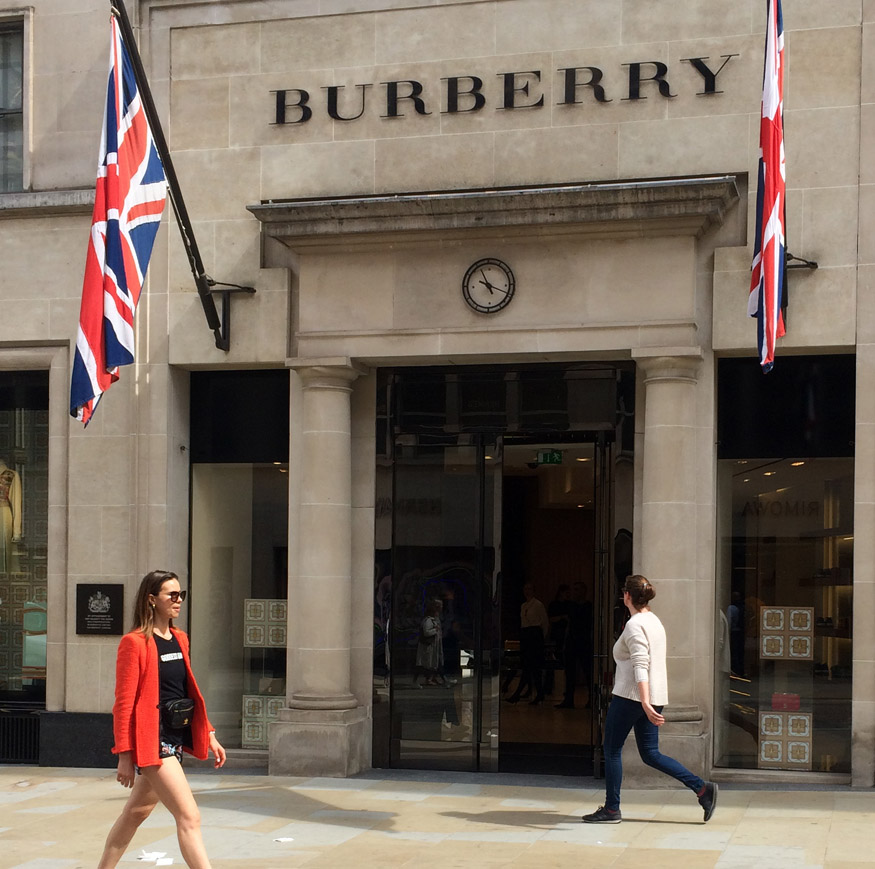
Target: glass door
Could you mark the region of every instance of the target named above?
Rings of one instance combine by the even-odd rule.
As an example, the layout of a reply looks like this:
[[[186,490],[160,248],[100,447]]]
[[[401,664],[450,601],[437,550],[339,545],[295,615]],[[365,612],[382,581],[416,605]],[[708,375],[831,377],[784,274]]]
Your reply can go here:
[[[391,549],[385,586],[390,599],[385,634],[387,642],[385,686],[388,690],[390,758],[391,766],[470,770],[494,768],[497,745],[497,716],[495,699],[497,670],[492,628],[498,604],[500,541],[495,505],[500,503],[501,461],[496,442],[483,435],[440,436],[400,435],[394,440]]]

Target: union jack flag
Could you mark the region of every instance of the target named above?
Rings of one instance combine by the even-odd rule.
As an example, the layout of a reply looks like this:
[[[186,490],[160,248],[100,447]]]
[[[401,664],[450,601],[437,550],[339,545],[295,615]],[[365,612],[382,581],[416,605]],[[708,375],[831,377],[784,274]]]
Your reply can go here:
[[[119,378],[119,366],[134,363],[134,316],[166,199],[166,178],[139,94],[132,64],[117,22],[113,16],[108,88],[99,158],[90,242],[88,246],[71,387],[70,414],[87,425],[103,393]]]
[[[785,199],[786,190],[783,121],[784,34],[780,0],[767,0],[767,25],[760,137],[760,148],[755,241],[748,309],[749,315],[758,319],[758,346],[760,363],[765,374],[773,368],[776,340],[786,334],[782,310],[786,274]]]

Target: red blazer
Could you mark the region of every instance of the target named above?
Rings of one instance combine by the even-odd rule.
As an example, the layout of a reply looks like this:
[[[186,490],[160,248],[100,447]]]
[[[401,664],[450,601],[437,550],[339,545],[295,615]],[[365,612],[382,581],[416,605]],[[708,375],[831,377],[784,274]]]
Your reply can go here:
[[[159,681],[157,644],[137,630],[123,636],[118,647],[116,674],[116,696],[113,710],[114,754],[132,750],[135,765],[141,767],[160,765],[159,750]],[[198,687],[191,669],[188,637],[184,632],[172,627],[173,633],[179,641],[187,673],[187,694],[196,703],[191,726],[192,747],[185,746],[184,750],[200,759],[207,759],[209,747],[209,734],[213,729],[207,717],[204,699]]]

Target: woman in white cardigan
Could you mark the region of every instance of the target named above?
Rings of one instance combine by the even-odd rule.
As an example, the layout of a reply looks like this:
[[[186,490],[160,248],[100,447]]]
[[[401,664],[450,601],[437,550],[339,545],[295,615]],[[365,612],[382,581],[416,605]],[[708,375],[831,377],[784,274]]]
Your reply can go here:
[[[620,791],[622,779],[622,749],[627,736],[634,729],[637,747],[644,763],[675,778],[695,793],[704,811],[704,822],[710,819],[717,804],[717,783],[703,781],[675,760],[659,753],[657,728],[665,722],[661,709],[668,703],[666,656],[666,637],[663,625],[648,605],[655,595],[652,584],[642,575],[633,575],[626,578],[623,590],[623,601],[631,616],[612,650],[616,666],[613,693],[605,723],[604,750],[606,797],[605,805],[581,819],[587,823],[619,823],[622,819],[620,808]]]

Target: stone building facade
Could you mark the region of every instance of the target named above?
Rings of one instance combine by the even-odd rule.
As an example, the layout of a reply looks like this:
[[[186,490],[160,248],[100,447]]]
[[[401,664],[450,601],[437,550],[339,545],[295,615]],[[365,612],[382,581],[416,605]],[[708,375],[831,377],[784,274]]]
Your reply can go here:
[[[191,592],[188,620],[195,666],[226,744],[262,753],[273,772],[347,775],[376,764],[476,769],[598,770],[599,711],[607,700],[620,568],[648,575],[670,639],[668,749],[708,775],[875,782],[875,649],[871,635],[875,507],[875,311],[867,293],[873,280],[873,4],[785,0],[787,218],[789,251],[819,268],[790,270],[788,328],[771,375],[757,371],[754,322],[746,316],[753,231],[765,14],[761,2],[595,3],[590,0],[194,0],[131,0],[130,14],[207,271],[214,280],[257,290],[230,296],[230,350],[216,348],[169,208],[159,234],[137,318],[137,363],[121,374],[85,431],[66,415],[106,71],[108,9],[102,2],[39,0],[0,11],[10,95],[0,207],[0,453],[22,478],[24,529],[0,586],[0,691],[25,714],[42,706],[40,762],[73,762],[52,743],[58,727],[92,726],[111,710],[116,637],[82,629],[88,594],[119,585],[127,608],[140,576],[157,565],[178,571]],[[576,689],[579,711],[502,706],[517,660],[522,586],[531,581],[545,602],[579,582],[590,639]],[[445,685],[416,688],[418,626],[432,599],[442,600]],[[565,646],[543,664],[560,686]],[[457,671],[445,660],[461,648]]]

